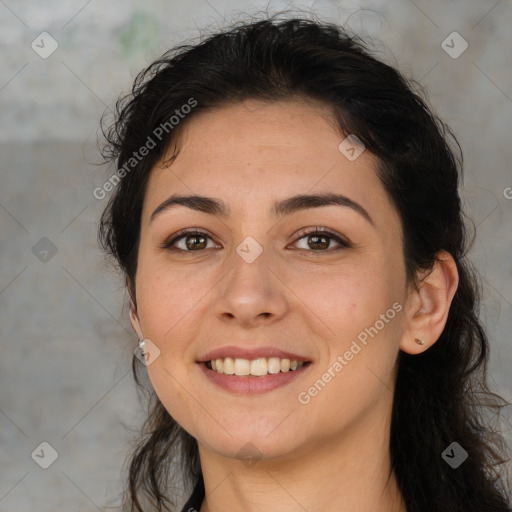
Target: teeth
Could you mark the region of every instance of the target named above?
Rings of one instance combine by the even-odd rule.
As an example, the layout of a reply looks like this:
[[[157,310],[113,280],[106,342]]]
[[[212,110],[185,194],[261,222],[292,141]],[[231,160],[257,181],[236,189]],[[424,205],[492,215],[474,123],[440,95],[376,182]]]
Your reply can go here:
[[[270,357],[272,358],[268,358],[268,373],[273,374],[279,373],[280,371],[281,361],[279,358],[275,357]]]
[[[264,358],[260,359],[252,360],[250,364],[250,374],[254,376],[263,376],[267,374],[268,365],[266,360],[267,359]]]
[[[235,375],[249,375],[250,373],[251,362],[245,359],[240,359],[236,358],[234,363],[235,371]]]
[[[264,376],[268,374],[276,374],[282,372],[295,371],[304,365],[304,362],[299,362],[295,360],[285,359],[281,359],[277,357],[263,358],[252,360],[226,357],[206,362],[207,367],[216,372],[229,375],[248,376]]]
[[[235,373],[235,369],[234,360],[228,357],[224,359],[223,364],[223,373],[232,375]]]

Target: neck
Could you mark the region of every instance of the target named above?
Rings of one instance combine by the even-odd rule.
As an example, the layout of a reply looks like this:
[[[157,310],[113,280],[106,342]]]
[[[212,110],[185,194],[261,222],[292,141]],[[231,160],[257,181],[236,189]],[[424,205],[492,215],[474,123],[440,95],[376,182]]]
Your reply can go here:
[[[219,512],[227,510],[253,512],[264,510],[268,512],[290,512],[300,510],[330,512],[345,512],[357,510],[367,512],[406,512],[406,508],[391,469],[389,450],[389,420],[377,406],[369,418],[363,419],[349,429],[330,437],[324,435],[313,442],[300,446],[285,456],[273,458],[263,458],[250,465],[236,459],[223,456],[199,443],[199,450],[206,494],[200,512]]]

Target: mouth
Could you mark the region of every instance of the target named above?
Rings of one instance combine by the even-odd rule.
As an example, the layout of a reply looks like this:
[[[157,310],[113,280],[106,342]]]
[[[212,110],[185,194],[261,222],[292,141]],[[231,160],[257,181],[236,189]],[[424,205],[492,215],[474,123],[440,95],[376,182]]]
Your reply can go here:
[[[299,361],[295,359],[272,357],[267,358],[261,357],[254,359],[232,358],[226,357],[197,362],[203,374],[212,385],[231,394],[240,395],[260,395],[283,387],[304,375],[312,365],[312,361]]]
[[[302,368],[311,364],[311,361],[300,361],[295,359],[274,357],[262,357],[250,360],[243,358],[237,358],[226,357],[208,360],[200,363],[204,365],[207,369],[218,374],[223,375],[237,377],[250,377],[261,378],[266,376],[298,371]]]
[[[263,346],[250,348],[242,346],[231,345],[215,349],[199,358],[196,362],[209,382],[229,393],[251,395],[265,393],[284,386],[299,378],[303,374],[307,372],[314,362],[306,357],[270,346]]]

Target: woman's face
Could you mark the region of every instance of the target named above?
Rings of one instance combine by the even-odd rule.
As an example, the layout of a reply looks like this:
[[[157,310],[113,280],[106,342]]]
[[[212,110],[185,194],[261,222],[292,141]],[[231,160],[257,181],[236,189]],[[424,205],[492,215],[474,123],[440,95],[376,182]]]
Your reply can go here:
[[[253,100],[194,116],[184,130],[177,159],[169,166],[155,166],[150,177],[143,208],[136,286],[136,316],[131,319],[140,336],[150,340],[161,352],[147,368],[153,387],[166,409],[205,449],[235,458],[247,444],[263,458],[328,447],[328,440],[345,437],[355,428],[370,435],[388,424],[393,392],[394,368],[405,323],[403,318],[407,291],[399,218],[376,174],[376,157],[347,141],[344,145],[329,111],[320,104],[293,101],[268,104]],[[215,374],[201,362],[209,352],[220,349],[220,355],[239,357],[235,365],[238,373],[251,366],[244,360],[261,359],[252,368],[264,372],[263,358],[284,352],[309,363],[297,370],[261,376],[244,376]],[[176,204],[152,213],[171,196],[207,196],[225,205],[226,216]],[[322,205],[309,201],[285,202],[296,195],[336,194],[345,197],[336,204]],[[184,236],[167,248],[163,247],[179,230],[195,228],[203,234]],[[271,362],[272,372],[288,366],[282,357]],[[284,202],[277,215],[273,204]]]

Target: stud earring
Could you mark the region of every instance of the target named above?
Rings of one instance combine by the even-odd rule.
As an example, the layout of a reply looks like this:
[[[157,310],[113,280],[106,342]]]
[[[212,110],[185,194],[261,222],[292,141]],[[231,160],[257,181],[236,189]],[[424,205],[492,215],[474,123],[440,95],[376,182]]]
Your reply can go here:
[[[415,338],[415,342],[420,345],[424,345],[424,341],[418,338]]]
[[[140,339],[138,343],[140,349],[143,351],[145,345],[145,341],[142,339]]]

